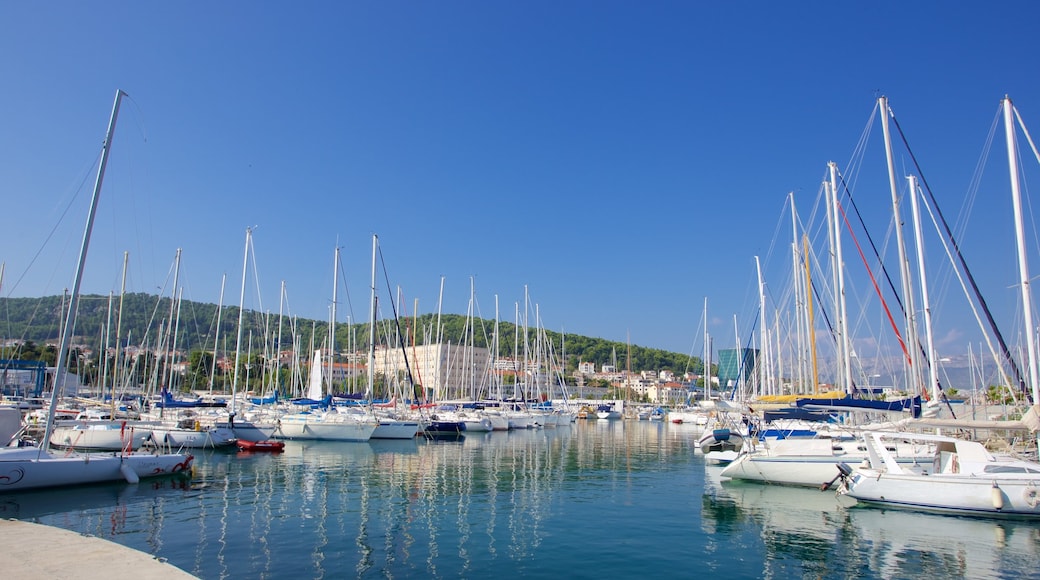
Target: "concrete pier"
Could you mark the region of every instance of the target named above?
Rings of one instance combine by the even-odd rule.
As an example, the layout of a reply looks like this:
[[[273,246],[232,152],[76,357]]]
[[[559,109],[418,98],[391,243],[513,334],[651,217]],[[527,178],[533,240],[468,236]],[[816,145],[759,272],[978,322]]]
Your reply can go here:
[[[3,577],[11,579],[36,578],[80,580],[124,578],[133,578],[137,580],[189,580],[197,577],[144,553],[98,537],[89,536],[49,526],[10,519],[0,519],[0,543],[3,547]]]

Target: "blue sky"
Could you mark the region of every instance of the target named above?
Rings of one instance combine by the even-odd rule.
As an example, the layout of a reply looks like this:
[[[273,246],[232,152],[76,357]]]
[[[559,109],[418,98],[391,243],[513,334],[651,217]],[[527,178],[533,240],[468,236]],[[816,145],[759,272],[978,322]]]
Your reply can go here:
[[[175,250],[183,248],[181,283],[186,298],[216,303],[226,273],[225,303],[237,305],[245,230],[253,226],[257,276],[251,274],[246,306],[278,312],[280,283],[285,281],[291,315],[327,319],[332,290],[334,248],[342,248],[339,321],[367,319],[372,233],[378,234],[390,284],[403,295],[407,312],[435,313],[444,276],[443,312],[465,314],[473,276],[478,314],[493,319],[497,295],[503,320],[512,320],[526,286],[546,328],[700,355],[704,298],[716,347],[728,347],[752,332],[759,305],[754,256],[761,256],[770,302],[781,303],[791,281],[789,192],[822,253],[818,197],[827,162],[860,164],[854,195],[877,240],[891,238],[891,205],[879,122],[874,121],[861,158],[855,154],[880,95],[887,95],[946,217],[959,224],[963,249],[1009,338],[1021,332],[1010,197],[1002,128],[986,148],[1001,97],[1011,95],[1026,121],[1040,119],[1035,40],[1040,4],[1007,2],[998,10],[980,3],[914,2],[319,2],[7,2],[0,5],[0,158],[5,218],[0,233],[0,261],[6,263],[3,296],[50,296],[69,286],[102,138],[116,89],[126,90],[82,290],[102,294],[119,290],[123,252],[130,252],[129,291],[168,293]],[[929,251],[936,333],[948,353],[978,349],[979,332],[938,248]],[[864,268],[846,240],[852,311],[871,307]],[[891,341],[877,314],[858,319],[855,332],[866,343]],[[905,175],[909,158],[899,152],[896,170]],[[1038,246],[1029,217],[1030,251]]]

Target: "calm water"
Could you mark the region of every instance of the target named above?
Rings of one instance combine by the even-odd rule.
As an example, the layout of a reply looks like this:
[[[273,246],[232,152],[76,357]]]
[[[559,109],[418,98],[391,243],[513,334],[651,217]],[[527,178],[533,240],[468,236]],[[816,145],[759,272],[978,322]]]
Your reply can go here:
[[[577,578],[688,577],[720,574],[730,578],[1040,578],[1040,525],[917,514],[838,505],[833,493],[719,481],[718,470],[693,453],[696,433],[687,427],[648,422],[580,421],[571,427],[469,436],[462,442],[289,443],[281,455],[198,452],[194,478],[99,486],[74,490],[0,495],[0,515],[92,534],[150,553],[204,579],[305,578],[493,578],[495,574],[533,578]]]

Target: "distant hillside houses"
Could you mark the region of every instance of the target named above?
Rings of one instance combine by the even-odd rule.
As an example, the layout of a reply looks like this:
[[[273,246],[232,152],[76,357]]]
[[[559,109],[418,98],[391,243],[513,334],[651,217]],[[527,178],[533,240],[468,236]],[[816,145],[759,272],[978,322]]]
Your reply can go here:
[[[696,398],[701,391],[694,385],[704,377],[689,372],[680,377],[670,370],[653,371],[647,370],[637,372],[619,371],[612,365],[607,364],[601,365],[598,372],[594,362],[583,361],[578,363],[576,375],[581,385],[592,379],[608,381],[612,386],[627,391],[633,398],[642,399],[655,404],[670,404],[681,403]],[[718,386],[718,379],[713,377],[711,382],[713,386]]]

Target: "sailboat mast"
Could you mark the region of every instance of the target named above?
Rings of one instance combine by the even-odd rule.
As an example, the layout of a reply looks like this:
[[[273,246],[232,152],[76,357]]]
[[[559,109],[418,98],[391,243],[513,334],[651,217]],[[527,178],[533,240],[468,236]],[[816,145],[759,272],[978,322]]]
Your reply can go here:
[[[769,327],[766,323],[766,306],[764,286],[759,256],[755,256],[756,269],[759,291],[759,304],[761,321],[760,330],[762,357],[759,392],[760,395],[777,394],[774,390],[774,381],[772,363],[770,356],[769,341]]]
[[[915,311],[913,296],[911,289],[911,276],[903,231],[903,223],[899,209],[899,202],[889,124],[890,113],[886,97],[882,96],[879,100],[885,144],[894,223],[899,257],[899,267],[905,304],[904,321],[906,325],[908,351],[910,362],[909,376],[912,383],[911,388],[916,389],[920,388],[921,379],[919,375],[921,366],[918,334],[916,330]]]
[[[115,385],[119,384],[119,377],[121,346],[121,334],[124,302],[128,263],[128,252],[124,251],[120,296],[117,316],[116,329],[115,350],[111,381],[114,395]]]
[[[108,298],[107,313],[107,319],[104,331],[104,345],[101,351],[104,357],[104,361],[102,367],[102,374],[100,384],[102,393],[108,381],[108,372],[109,368],[108,361],[108,351],[111,332],[111,322],[113,295],[111,291]],[[112,417],[115,417],[116,408],[115,397],[115,391],[114,386],[111,390],[112,394],[110,412]]]
[[[280,376],[281,358],[282,344],[283,322],[283,308],[286,301],[286,285],[284,280],[281,281],[278,325],[275,343],[275,360],[273,377],[272,382],[274,387],[273,391],[278,392],[280,385]]]
[[[222,275],[221,289],[219,297],[214,340],[213,360],[209,379],[208,388],[212,393],[214,386],[214,381],[216,372],[219,344],[220,330],[221,324],[222,306],[224,295],[226,279],[226,273]]]
[[[367,376],[366,399],[372,398],[374,390],[375,367],[375,332],[377,309],[376,280],[376,269],[378,242],[378,236],[373,233],[372,245],[371,286],[370,312],[369,329],[369,343],[367,367]]]
[[[918,194],[918,185],[916,175],[907,176],[910,192],[918,267],[919,283],[921,291],[927,349],[926,355],[929,369],[929,385],[933,401],[939,402],[940,389],[937,371],[938,358],[935,350],[929,296],[924,257],[924,245],[921,224]]]
[[[808,236],[803,233],[804,268],[805,272],[807,309],[807,323],[809,338],[809,343],[811,366],[811,373],[810,380],[812,384],[812,394],[819,394],[819,382],[818,365],[815,336],[815,326],[812,296],[812,290],[811,271],[809,259],[809,247]]]
[[[244,294],[245,292],[249,250],[251,243],[251,228],[247,228],[243,264],[240,297],[238,317],[238,326],[236,342],[235,359],[235,366],[233,374],[233,379],[231,403],[231,408],[230,413],[233,418],[235,411],[236,399],[235,395],[239,384],[239,376],[241,345],[243,328]]]
[[[111,148],[121,100],[126,93],[117,89],[105,139],[102,146],[102,153],[93,191],[74,278],[71,301],[67,312],[57,355],[54,384],[52,390],[47,423],[40,448],[41,454],[47,450],[53,429],[53,418],[56,412],[59,391],[64,387],[65,377],[67,370],[66,358],[78,305],[81,282],[102,184]]]
[[[1013,117],[1013,106],[1009,97],[1003,100],[1004,118],[1015,223],[1015,228],[1020,276],[1020,285],[1022,297],[1031,392],[1033,404],[1040,403],[1040,379],[1038,379],[1038,367],[1035,332],[1035,322],[1033,318],[1029,271],[1024,239],[1025,237],[1018,164]]]
[[[851,364],[852,353],[848,322],[847,303],[845,291],[844,261],[843,252],[841,220],[839,210],[840,206],[837,185],[837,164],[829,161],[829,188],[831,192],[832,210],[834,218],[834,244],[836,276],[837,283],[836,294],[838,301],[836,305],[839,316],[839,349],[842,366],[844,385],[846,392],[851,395],[854,389]]]
[[[795,359],[793,363],[796,367],[796,377],[797,391],[792,390],[792,392],[806,393],[806,357],[805,336],[807,335],[805,317],[805,310],[803,298],[804,292],[802,285],[802,277],[798,275],[801,256],[799,248],[798,223],[793,192],[789,192],[789,196],[791,208],[792,230],[792,275],[795,300],[796,350]]]
[[[704,400],[710,400],[711,396],[711,374],[710,370],[711,364],[711,345],[708,330],[708,298],[705,296],[703,309],[704,325],[704,337],[703,335],[704,345],[703,372],[702,372],[704,383]]]

